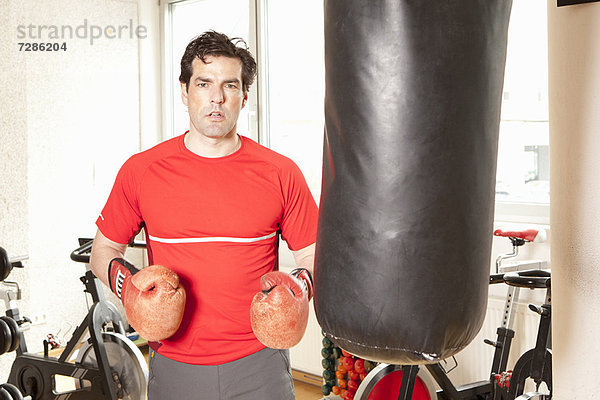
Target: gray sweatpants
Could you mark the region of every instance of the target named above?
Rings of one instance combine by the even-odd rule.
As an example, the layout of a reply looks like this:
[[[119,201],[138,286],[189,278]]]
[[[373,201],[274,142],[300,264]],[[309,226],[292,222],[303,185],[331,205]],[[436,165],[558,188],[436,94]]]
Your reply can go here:
[[[238,360],[215,366],[196,365],[177,362],[150,350],[149,367],[148,400],[167,400],[172,399],[193,400],[295,400],[294,390],[288,350],[277,350],[266,348],[258,352]]]

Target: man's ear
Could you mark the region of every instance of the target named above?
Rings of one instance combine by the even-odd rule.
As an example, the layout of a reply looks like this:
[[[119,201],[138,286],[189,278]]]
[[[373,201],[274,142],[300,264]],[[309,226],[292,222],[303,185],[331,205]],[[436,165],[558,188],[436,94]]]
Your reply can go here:
[[[187,107],[188,105],[188,92],[186,83],[184,83],[180,82],[181,92],[181,96],[183,104]]]
[[[248,98],[248,92],[246,92],[245,91],[244,96],[242,103],[242,108],[244,108],[247,102]]]

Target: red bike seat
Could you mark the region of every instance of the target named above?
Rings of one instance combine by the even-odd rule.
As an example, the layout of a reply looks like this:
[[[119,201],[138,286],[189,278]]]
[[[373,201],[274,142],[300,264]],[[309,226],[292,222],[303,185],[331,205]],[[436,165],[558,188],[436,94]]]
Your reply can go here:
[[[546,231],[543,229],[535,229],[531,228],[523,230],[507,230],[499,228],[494,231],[494,236],[506,237],[519,238],[531,242],[541,243],[546,241]]]

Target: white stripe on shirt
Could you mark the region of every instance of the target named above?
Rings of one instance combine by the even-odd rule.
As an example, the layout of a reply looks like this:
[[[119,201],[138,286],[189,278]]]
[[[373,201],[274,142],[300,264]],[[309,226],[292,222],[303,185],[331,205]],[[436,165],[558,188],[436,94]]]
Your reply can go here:
[[[261,237],[250,238],[230,237],[210,237],[188,238],[162,238],[151,235],[149,235],[150,240],[163,243],[170,244],[196,243],[219,242],[247,243],[252,243],[271,238],[276,236],[277,232],[272,233]]]

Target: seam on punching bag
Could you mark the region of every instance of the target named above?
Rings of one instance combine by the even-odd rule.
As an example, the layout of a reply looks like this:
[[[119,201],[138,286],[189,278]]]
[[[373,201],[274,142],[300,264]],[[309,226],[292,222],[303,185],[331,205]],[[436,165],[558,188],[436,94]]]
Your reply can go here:
[[[369,345],[365,345],[361,343],[347,339],[347,338],[338,337],[328,332],[325,332],[327,336],[331,337],[334,341],[339,340],[349,343],[355,346],[370,349],[376,349],[394,351],[401,351],[407,353],[414,354],[428,361],[439,361],[446,357],[441,355],[433,353],[420,352],[418,351],[400,347],[384,346],[379,346],[371,344]],[[459,346],[457,347],[448,347],[444,349],[447,351],[458,352],[467,346]]]

